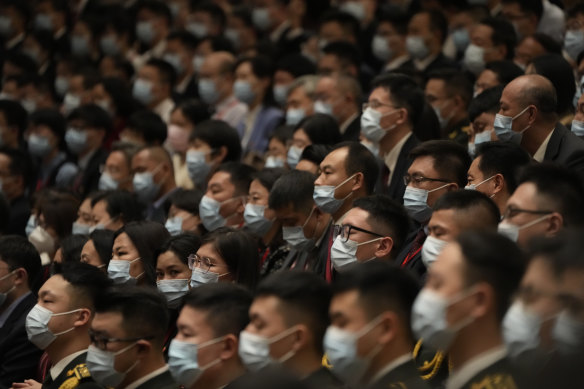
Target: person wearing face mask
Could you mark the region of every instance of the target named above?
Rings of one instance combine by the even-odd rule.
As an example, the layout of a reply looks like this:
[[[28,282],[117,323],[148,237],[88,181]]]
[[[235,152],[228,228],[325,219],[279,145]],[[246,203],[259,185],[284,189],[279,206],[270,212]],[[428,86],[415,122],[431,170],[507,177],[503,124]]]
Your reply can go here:
[[[497,206],[482,193],[472,190],[459,190],[449,192],[440,197],[433,206],[432,216],[427,225],[428,236],[424,242],[421,253],[421,257],[426,269],[430,268],[446,245],[454,240],[464,231],[484,231],[497,232],[497,228],[501,218]]]
[[[435,70],[445,68],[457,68],[456,63],[442,54],[442,46],[447,36],[447,32],[448,26],[446,18],[440,10],[430,10],[428,11],[421,11],[413,15],[408,24],[408,32],[406,40],[406,50],[412,58],[416,69],[426,75]]]
[[[584,190],[582,183],[576,173],[566,168],[548,163],[525,167],[519,176],[517,188],[507,201],[506,209],[503,215],[503,219],[499,225],[499,232],[517,242],[519,246],[525,247],[530,240],[537,237],[553,236],[566,227],[576,227],[582,225],[584,206],[583,200]]]
[[[116,142],[113,147],[106,160],[98,183],[98,189],[102,191],[115,190],[122,190],[131,191],[133,188],[132,184],[131,165],[132,158],[137,152],[138,148],[132,144],[120,142]]]
[[[139,221],[135,222],[130,222],[115,232],[111,259],[108,264],[107,273],[110,279],[117,285],[124,285],[153,286],[156,284],[155,261],[157,251],[161,246],[170,236],[166,229],[160,223],[148,221]]]
[[[184,303],[177,321],[178,332],[170,345],[168,362],[171,373],[177,382],[186,389],[196,389],[222,387],[229,389],[236,385],[240,378],[245,374],[246,370],[238,354],[240,333],[249,322],[248,310],[252,300],[251,294],[248,289],[236,284],[226,283],[219,283],[200,286],[185,296]]]
[[[162,59],[151,58],[137,71],[137,77],[134,82],[132,92],[133,97],[147,108],[161,117],[165,123],[170,123],[170,115],[173,109],[174,105],[172,98],[172,91],[176,81],[176,73],[172,65]]]
[[[133,187],[137,198],[141,203],[147,207],[146,212],[146,219],[149,220],[164,223],[167,217],[167,211],[164,205],[165,201],[177,190],[172,163],[170,156],[166,150],[159,146],[146,146],[138,151],[132,159]]]
[[[441,134],[443,139],[448,139],[467,146],[470,129],[467,110],[473,94],[473,84],[466,74],[450,69],[443,69],[429,74],[425,89],[426,100],[431,105],[435,112],[441,127]]]
[[[241,143],[245,154],[256,153],[263,154],[267,148],[269,134],[279,125],[283,118],[283,114],[281,110],[273,106],[272,99],[272,90],[273,66],[271,59],[261,55],[254,57],[245,57],[238,60],[235,65],[235,82],[233,86],[234,95],[240,101],[246,104],[248,108],[248,112],[245,117],[237,126],[237,130],[241,139]]]
[[[512,60],[515,52],[514,50],[517,38],[512,25],[504,19],[488,17],[483,19],[473,27],[470,33],[470,43],[464,52],[462,63],[465,69],[477,76],[484,70],[487,64],[495,61]]]
[[[203,234],[203,228],[201,224],[201,220],[199,214],[199,204],[203,196],[203,192],[197,189],[187,190],[180,188],[169,198],[170,206],[165,226],[171,236],[176,236],[182,233],[188,232],[200,236]]]
[[[92,265],[79,263],[70,263],[62,267],[62,272],[49,278],[40,289],[38,302],[30,311],[27,316],[25,325],[29,340],[40,349],[45,351],[52,365],[42,384],[42,388],[53,389],[61,387],[65,382],[73,388],[96,388],[100,387],[92,376],[87,370],[86,360],[90,343],[90,337],[89,330],[98,294],[108,287],[110,283],[105,274]],[[31,379],[27,379],[25,385],[36,386],[41,384]]]
[[[31,174],[31,164],[27,155],[22,150],[4,147],[0,147],[0,192],[4,196],[10,207],[10,215],[7,228],[4,231],[5,234],[15,234],[25,236],[25,229],[29,218],[31,214],[30,201],[29,197],[27,193],[30,186],[29,181]]]
[[[195,75],[195,70],[191,58],[194,56],[196,47],[198,43],[197,39],[190,33],[185,31],[173,31],[166,38],[166,43],[165,52],[162,59],[171,64],[175,71],[176,77],[176,83],[174,86],[172,94],[175,101],[180,102],[198,96],[197,83]]]
[[[555,88],[549,80],[542,76],[534,74],[519,77],[508,84],[503,91],[500,102],[500,109],[495,118],[494,127],[498,139],[502,141],[509,141],[519,144],[538,162],[550,161],[567,167],[584,177],[584,162],[579,156],[584,154],[584,142],[558,122],[556,111],[556,104],[557,100]]]
[[[240,335],[239,354],[246,367],[253,372],[266,368],[279,366],[297,376],[307,383],[329,388],[345,388],[344,384],[328,369],[322,366],[323,352],[323,338],[328,322],[328,310],[331,294],[326,282],[315,274],[297,270],[287,272],[277,272],[264,279],[259,285],[249,311],[250,322]]]
[[[407,238],[403,250],[397,255],[397,262],[403,267],[410,269],[422,278],[427,271],[421,257],[422,247],[427,235],[425,228],[432,215],[432,206],[444,194],[464,187],[467,181],[467,171],[470,164],[470,158],[466,149],[460,145],[451,141],[441,140],[424,142],[412,150],[409,155],[412,163],[404,177],[406,187],[403,198],[403,203],[409,215],[415,222]]]
[[[43,0],[35,4],[34,11],[34,17],[31,18],[35,33],[39,33],[45,35],[54,41],[54,51],[61,54],[69,53],[68,15],[69,7],[66,2],[49,0]]]
[[[296,79],[287,87],[286,108],[286,125],[295,126],[303,119],[314,114],[315,91],[316,85],[318,81],[318,77],[313,75],[306,75]]]
[[[273,270],[293,268],[313,271],[323,278],[331,276],[331,269],[327,271],[328,253],[328,243],[326,237],[330,227],[331,216],[318,208],[313,199],[315,175],[305,171],[294,170],[281,176],[276,182],[270,192],[268,203],[270,209],[274,210],[277,222],[281,223],[283,238],[290,247],[290,252],[282,262],[274,266]]]
[[[140,387],[144,389],[167,388],[175,388],[179,385],[174,381],[164,358],[163,347],[167,326],[160,323],[169,323],[169,316],[166,299],[162,294],[150,288],[128,287],[105,291],[96,302],[95,315],[91,323],[92,342],[88,349],[86,361],[87,368],[96,382],[103,386],[119,389]]]
[[[206,190],[209,174],[216,169],[216,167],[225,162],[239,162],[241,158],[242,150],[240,139],[236,130],[225,122],[214,119],[200,123],[190,135],[186,158],[186,162],[189,176],[197,189]]]
[[[168,133],[167,126],[166,124],[159,115],[146,109],[135,112],[129,117],[127,125],[120,134],[120,141],[123,143],[128,143],[138,147],[149,146],[161,146],[165,143]]]
[[[139,69],[149,60],[153,58],[162,58],[166,48],[166,38],[171,30],[172,24],[172,16],[167,3],[151,0],[147,0],[139,3],[136,12],[135,35],[140,45],[139,55],[131,59],[135,69]]]
[[[328,114],[317,113],[309,117],[304,118],[298,123],[294,129],[292,137],[292,143],[288,149],[286,161],[288,167],[292,169],[297,168],[302,158],[302,154],[307,147],[313,145],[320,147],[326,146],[330,147],[342,141],[338,125],[334,119]]]
[[[274,80],[273,93],[274,99],[279,106],[284,107],[286,104],[287,96],[290,91],[290,87],[295,80],[303,76],[316,74],[315,64],[301,54],[297,53],[290,53],[281,58],[276,64],[274,75]]]
[[[0,330],[3,334],[0,338],[0,351],[3,356],[0,362],[0,385],[7,388],[11,387],[14,382],[21,382],[31,377],[30,373],[36,371],[42,351],[28,340],[25,324],[26,316],[36,303],[37,298],[33,291],[35,281],[42,271],[41,261],[39,255],[34,246],[23,237],[15,236],[2,236],[0,240]]]
[[[228,162],[219,165],[209,180],[206,192],[199,205],[199,214],[203,225],[209,231],[213,231],[220,227],[227,226],[237,228],[241,228],[244,223],[245,204],[249,189],[255,169],[247,165],[237,162]]]
[[[276,128],[269,138],[268,149],[265,158],[264,168],[285,168],[287,158],[288,146],[291,142],[294,129],[291,126],[283,125]]]
[[[303,28],[303,21],[307,12],[310,8],[304,2],[291,4],[277,0],[270,0],[264,1],[254,0],[252,3],[253,7],[252,14],[252,21],[257,31],[264,34],[267,42],[274,45],[278,48],[280,53],[298,52],[307,38],[307,34]]]
[[[413,129],[422,113],[424,102],[423,92],[414,80],[405,75],[390,75],[380,76],[373,81],[372,90],[361,117],[361,136],[373,146],[374,152],[377,148],[376,157],[383,158],[383,163],[377,186],[377,192],[386,194],[396,200],[401,201],[405,188],[403,177],[410,163],[408,156],[409,152],[421,142],[413,133]]]
[[[188,256],[189,267],[192,271],[190,287],[196,288],[204,284],[222,282],[237,283],[254,290],[259,279],[259,248],[256,240],[248,232],[227,227],[222,227],[203,236],[201,246],[196,253]]]
[[[563,42],[563,46],[566,52],[572,60],[577,61],[579,55],[584,49],[584,40],[582,20],[584,13],[584,7],[582,4],[576,3],[566,12],[566,31]]]
[[[27,6],[15,0],[4,3],[0,10],[0,36],[2,36],[4,40],[3,45],[5,52],[13,50],[15,51],[19,50],[22,45],[25,36],[26,28],[30,18],[29,10]]]
[[[112,11],[104,21],[103,29],[99,38],[99,46],[101,53],[105,56],[116,56],[122,53],[130,60],[134,59],[137,55],[136,51],[132,44],[131,37],[133,34],[132,30],[134,27],[126,13],[122,11],[121,7],[112,7]]]
[[[547,0],[524,1],[520,0],[501,0],[501,16],[505,19],[512,23],[519,39],[537,32],[546,34],[558,42],[563,42],[565,27],[565,11],[551,2]]]
[[[522,253],[514,243],[496,233],[483,231],[479,232],[465,232],[445,247],[429,270],[425,286],[418,295],[412,307],[412,327],[414,335],[430,347],[448,353],[449,357],[450,374],[446,383],[447,388],[462,388],[471,387],[495,374],[510,385],[521,387],[522,377],[516,373],[510,362],[503,340],[502,321],[525,270],[525,264]]]
[[[78,169],[72,158],[68,156],[63,147],[63,140],[66,130],[67,123],[61,113],[55,109],[41,109],[34,112],[30,117],[30,124],[27,142],[28,152],[37,168],[37,174],[35,178],[36,183],[35,188],[38,190],[50,187],[64,188],[68,188],[72,186]]]
[[[333,371],[351,387],[368,388],[385,388],[397,385],[404,387],[423,389],[429,387],[422,379],[412,358],[414,343],[410,328],[410,312],[419,287],[415,279],[405,271],[382,262],[375,261],[357,266],[339,275],[332,287],[333,293],[329,311],[331,322],[324,337],[324,349]]]
[[[137,201],[135,195],[129,192],[117,190],[101,192],[91,198],[91,209],[92,221],[89,233],[98,230],[102,230],[106,229],[114,232],[129,222],[143,220],[143,209]]]
[[[372,195],[355,200],[354,206],[345,216],[342,223],[339,227],[339,232],[332,245],[330,255],[333,267],[338,272],[346,271],[352,265],[356,263],[363,263],[373,260],[392,262],[400,251],[405,240],[410,226],[410,220],[403,206],[384,195]]]
[[[517,187],[517,176],[520,169],[529,164],[531,159],[527,153],[518,146],[510,143],[500,142],[487,142],[480,145],[470,166],[467,173],[468,181],[465,189],[476,190],[483,193],[493,200],[499,209],[501,215],[503,215],[506,209],[508,199]]]
[[[500,85],[495,87],[487,89],[474,97],[469,104],[468,113],[470,124],[470,130],[468,146],[469,154],[474,157],[477,152],[477,148],[492,140],[496,140],[493,125],[495,116],[499,108],[499,102],[503,88],[504,87]]]
[[[406,48],[406,42],[408,19],[406,15],[400,12],[394,12],[390,13],[382,13],[379,19],[376,34],[372,41],[372,54],[379,60],[383,62],[383,71],[386,72],[397,70],[414,70],[414,64]]]

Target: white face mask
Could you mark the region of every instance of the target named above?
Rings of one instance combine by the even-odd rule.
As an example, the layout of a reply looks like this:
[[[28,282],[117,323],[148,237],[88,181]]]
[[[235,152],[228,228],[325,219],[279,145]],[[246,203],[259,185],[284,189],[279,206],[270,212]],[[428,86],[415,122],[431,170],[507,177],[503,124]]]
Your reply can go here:
[[[353,387],[360,387],[359,383],[370,364],[372,359],[378,354],[381,349],[382,345],[378,343],[365,357],[358,356],[358,341],[380,323],[383,317],[378,316],[357,332],[352,332],[333,326],[329,326],[324,337],[324,348],[328,359],[331,363],[333,372],[339,376],[344,381]]]
[[[432,236],[428,236],[424,242],[422,248],[421,255],[422,261],[428,270],[437,257],[448,243],[448,242],[439,239]]]
[[[285,166],[286,161],[283,159],[278,157],[272,156],[268,156],[265,163],[264,167],[267,168],[280,168]]]
[[[388,62],[393,56],[393,51],[389,45],[387,38],[383,36],[379,35],[375,35],[372,41],[371,48],[372,52],[377,59],[384,62]]]
[[[367,139],[372,142],[377,143],[385,136],[387,132],[392,130],[398,125],[394,124],[387,128],[382,128],[380,122],[383,117],[390,115],[394,113],[399,112],[399,110],[394,110],[390,112],[383,114],[376,110],[370,107],[368,107],[363,113],[361,117],[361,134]]]
[[[458,332],[472,322],[473,318],[468,316],[460,322],[453,325],[449,325],[446,318],[448,308],[457,302],[471,295],[472,290],[463,292],[458,295],[451,298],[444,297],[429,289],[422,289],[416,299],[412,308],[412,328],[414,333],[417,338],[422,339],[430,347],[439,350],[448,351],[452,343]]]
[[[422,60],[428,56],[430,52],[427,46],[422,37],[418,36],[408,36],[406,39],[406,48],[411,57],[418,60]]]
[[[170,279],[168,280],[163,280],[157,281],[157,287],[160,292],[166,297],[168,306],[170,308],[175,309],[179,307],[183,297],[189,290],[189,279]]]
[[[174,216],[176,217],[168,218],[165,223],[165,227],[171,236],[176,236],[182,233],[182,227],[183,221],[182,217],[178,216]]]
[[[124,379],[128,372],[129,372],[137,365],[138,361],[135,362],[129,369],[124,372],[119,372],[114,369],[115,361],[115,357],[125,352],[135,346],[136,342],[116,352],[102,350],[92,345],[89,346],[87,351],[86,362],[87,367],[90,372],[93,379],[100,384],[107,387],[117,387]]]
[[[205,370],[214,365],[221,362],[221,358],[216,359],[204,366],[200,366],[198,360],[198,351],[203,348],[220,342],[226,337],[222,336],[202,343],[197,344],[181,341],[177,339],[172,340],[169,347],[168,361],[169,369],[173,377],[178,383],[186,388],[192,387],[197,381]]]
[[[100,177],[98,185],[98,189],[101,191],[117,190],[119,186],[119,184],[108,172],[104,172]]]
[[[519,226],[503,221],[498,225],[498,233],[508,238],[514,242],[518,241],[520,230],[528,228],[548,218],[551,215],[543,215],[543,216],[521,226]]]
[[[484,53],[485,49],[481,47],[471,43],[466,49],[464,54],[463,63],[466,68],[472,73],[476,76],[485,69]]]
[[[479,186],[495,177],[495,175],[492,176],[484,180],[477,184],[469,184],[466,186],[465,187],[466,190],[476,190]]]
[[[278,84],[273,86],[273,93],[274,99],[279,106],[284,107],[286,104],[287,97],[288,91],[289,86],[287,85]],[[289,125],[294,125],[298,123],[293,123],[295,124],[291,124]]]
[[[61,313],[54,313],[48,309],[36,304],[27,315],[25,325],[29,341],[40,349],[45,350],[58,336],[72,331],[75,327],[72,327],[64,331],[54,334],[48,327],[48,323],[53,316],[58,316],[67,315],[82,310],[78,309]]]
[[[309,251],[314,245],[314,240],[307,238],[304,233],[304,228],[310,219],[313,213],[315,208],[313,208],[305,221],[302,226],[290,226],[292,227],[283,226],[282,229],[283,239],[291,246],[295,249],[299,251]]]
[[[568,313],[568,312],[562,311],[556,320],[552,332],[552,336],[554,340],[556,348],[561,354],[568,355],[581,353],[584,342],[584,323],[574,318]]]
[[[541,326],[543,321],[539,315],[529,310],[520,300],[514,302],[508,310],[505,316],[502,324],[503,330],[503,336],[510,355],[514,358],[527,351],[534,350],[538,348],[540,344],[540,334]]]
[[[83,224],[76,222],[74,222],[72,226],[72,234],[85,235],[89,235],[91,227],[88,225]]]
[[[272,225],[272,221],[265,218],[264,214],[266,207],[265,205],[256,205],[248,203],[245,207],[244,216],[245,223],[248,228],[255,233],[262,236],[268,232]]]
[[[306,117],[306,113],[304,109],[303,108],[293,109],[291,108],[286,111],[286,125],[293,126],[295,126]]]
[[[583,137],[584,135],[584,121],[573,120],[571,126],[571,131],[576,135],[580,137]]]
[[[110,260],[107,271],[108,273],[108,277],[112,280],[114,284],[126,284],[131,285],[136,284],[137,280],[142,274],[135,278],[130,275],[130,267],[132,263],[141,259],[140,257],[139,257],[131,261],[121,260]]]
[[[192,269],[192,273],[190,283],[191,288],[195,288],[202,285],[212,283],[217,283],[222,276],[229,274],[228,272],[221,274],[216,273],[209,271],[206,272],[197,267]]]
[[[513,117],[496,114],[494,122],[494,130],[496,135],[498,139],[504,142],[512,142],[519,145],[521,142],[523,134],[530,126],[526,126],[522,131],[516,132],[512,130],[512,125],[513,121],[519,117],[529,109],[529,106]]]
[[[39,253],[48,253],[50,256],[54,254],[55,248],[55,242],[53,237],[42,227],[38,224],[33,230],[29,236],[28,239],[35,247]]]
[[[336,189],[342,186],[354,177],[355,177],[356,173],[346,179],[342,182],[336,186],[328,185],[315,185],[314,187],[313,198],[317,207],[326,213],[331,214],[335,213],[343,204],[346,199],[353,194],[350,191],[349,194],[342,199],[338,199],[334,196]]]
[[[331,248],[331,252],[330,254],[332,263],[336,271],[341,272],[351,265],[357,262],[356,253],[359,246],[382,240],[384,238],[380,237],[375,239],[360,243],[351,240],[343,241],[340,235],[335,238],[335,240]],[[374,257],[370,259],[376,258]]]
[[[238,353],[242,361],[247,368],[252,371],[257,371],[271,364],[278,364],[284,362],[289,359],[295,354],[295,350],[291,350],[278,359],[273,359],[270,354],[270,345],[293,333],[297,328],[295,326],[285,330],[278,334],[270,338],[250,333],[244,330],[240,334]]]
[[[199,215],[203,224],[208,231],[213,231],[217,229],[226,225],[227,221],[220,213],[221,205],[229,201],[237,199],[238,198],[233,198],[220,202],[209,197],[205,194],[199,204]]]
[[[133,179],[133,183],[134,191],[138,199],[145,204],[148,204],[155,200],[159,194],[161,186],[154,182],[154,174],[158,168],[151,172],[148,171],[140,173],[135,173]]]

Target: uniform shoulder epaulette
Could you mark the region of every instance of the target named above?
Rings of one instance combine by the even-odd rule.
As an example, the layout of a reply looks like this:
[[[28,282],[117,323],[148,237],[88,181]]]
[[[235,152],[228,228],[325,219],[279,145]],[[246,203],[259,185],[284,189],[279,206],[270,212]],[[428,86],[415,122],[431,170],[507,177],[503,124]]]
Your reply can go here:
[[[481,378],[480,381],[475,382],[471,382],[469,386],[470,389],[517,389],[517,385],[513,377],[509,374],[505,373],[500,374],[494,373],[496,374],[490,374]]]
[[[441,368],[444,361],[445,357],[443,353],[438,350],[433,356],[432,360],[424,360],[417,363],[420,374],[422,378],[427,381],[433,379],[437,375]],[[419,340],[415,346],[412,354],[415,361],[419,361],[420,355],[420,351],[422,343],[422,340]]]
[[[387,388],[390,389],[407,389],[407,385],[403,382],[396,382],[398,383],[393,382],[395,383],[390,383]]]
[[[85,363],[77,365],[73,368],[67,371],[67,378],[59,387],[59,389],[74,389],[78,387],[82,382],[86,380],[91,379],[91,375]]]

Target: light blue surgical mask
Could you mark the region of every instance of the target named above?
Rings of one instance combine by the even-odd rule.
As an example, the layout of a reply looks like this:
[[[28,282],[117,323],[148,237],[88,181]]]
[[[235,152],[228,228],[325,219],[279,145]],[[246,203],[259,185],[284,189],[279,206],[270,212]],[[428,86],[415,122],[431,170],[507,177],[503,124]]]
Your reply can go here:
[[[339,199],[335,198],[335,193],[336,189],[342,186],[354,177],[356,176],[354,174],[336,186],[330,185],[314,185],[313,198],[317,207],[326,213],[331,214],[335,213],[343,204],[348,197],[352,195],[352,192],[349,192],[349,194],[343,198]]]
[[[322,100],[317,100],[314,105],[314,109],[315,113],[319,113],[328,115],[334,117],[333,112],[333,108],[332,104],[323,102]]]
[[[568,30],[565,35],[564,42],[564,47],[569,56],[574,60],[576,60],[578,56],[584,49],[584,31],[580,30]]]
[[[186,29],[196,37],[200,39],[206,37],[208,34],[208,30],[205,24],[199,22],[193,21],[191,22],[190,22],[186,25]]]
[[[406,39],[406,48],[411,57],[416,59],[421,60],[427,57],[430,52],[427,46],[422,37],[418,36],[408,36]]]
[[[165,227],[171,236],[176,236],[182,233],[182,227],[183,221],[182,217],[178,216],[174,216],[176,217],[168,218],[165,224]]]
[[[294,109],[291,108],[286,111],[286,124],[290,126],[296,126],[301,121],[305,118],[306,114],[304,108],[300,108]]]
[[[59,96],[65,96],[68,90],[69,86],[69,82],[67,78],[62,76],[57,76],[55,80],[55,90]]]
[[[260,236],[262,236],[268,232],[272,225],[272,220],[266,219],[264,214],[266,207],[265,205],[257,205],[249,203],[245,205],[244,217],[245,225],[252,231]]]
[[[87,149],[87,133],[83,130],[78,129],[74,128],[69,128],[66,133],[65,138],[66,143],[69,150],[75,155],[79,155]]]
[[[139,40],[143,43],[149,45],[153,42],[154,38],[154,31],[152,23],[148,21],[141,21],[136,24],[136,35]]]
[[[215,82],[211,79],[205,78],[201,78],[198,82],[198,89],[199,95],[203,101],[207,104],[215,104],[219,98],[219,94],[217,90]]]
[[[303,151],[303,149],[293,145],[289,148],[287,155],[287,162],[288,166],[292,169],[294,169],[299,162]]]
[[[153,173],[146,171],[147,172],[138,173],[134,174],[133,181],[134,192],[135,192],[138,199],[139,200],[146,204],[148,204],[155,200],[158,195],[160,191],[160,184],[154,183]]]
[[[138,78],[134,83],[133,87],[132,92],[133,97],[140,102],[145,105],[151,104],[153,100],[152,89],[152,82],[148,81]]]
[[[52,31],[53,29],[53,23],[51,18],[50,15],[44,13],[40,13],[36,15],[34,22],[35,29],[40,30],[47,30]]]
[[[280,168],[285,166],[285,160],[281,158],[273,156],[268,156],[265,162],[264,168]]]
[[[228,28],[225,31],[224,35],[232,44],[234,48],[234,49],[239,50],[239,49],[241,45],[239,32],[236,29]]]
[[[252,21],[254,25],[258,30],[263,31],[268,30],[271,26],[272,22],[270,17],[268,8],[264,7],[260,8],[254,8],[252,11]]]
[[[234,83],[233,90],[235,97],[240,101],[250,106],[254,101],[256,96],[249,81],[238,80]]]
[[[393,52],[390,46],[389,46],[387,38],[383,36],[379,35],[375,35],[372,41],[372,52],[376,58],[384,62],[389,61],[393,56]]]
[[[114,190],[118,189],[119,185],[118,181],[115,180],[108,172],[104,172],[100,177],[98,184],[98,189],[102,191]]]
[[[114,35],[107,35],[109,36],[105,36],[100,39],[100,47],[102,51],[105,55],[112,56],[118,55],[120,52],[120,48]]]
[[[186,154],[186,159],[187,169],[189,176],[194,183],[199,187],[203,187],[207,179],[209,173],[212,167],[206,160],[206,152],[197,150],[189,150]]]
[[[511,142],[519,145],[521,142],[523,134],[530,126],[529,125],[519,132],[512,131],[512,125],[513,121],[525,113],[529,108],[529,106],[513,117],[496,114],[494,122],[494,130],[496,135],[499,140]]]
[[[89,225],[83,224],[76,222],[74,222],[72,226],[72,234],[83,235],[89,235],[91,227]]]
[[[136,277],[132,277],[130,274],[130,268],[132,263],[141,259],[140,257],[130,261],[124,260],[110,260],[107,270],[108,276],[113,282],[115,284],[123,284],[134,285],[137,281],[144,273],[141,274]]]
[[[25,228],[25,232],[28,238],[29,235],[30,236],[37,226],[38,224],[36,215],[32,214],[31,214],[28,220]]]
[[[181,58],[179,54],[166,53],[163,57],[163,60],[169,63],[174,69],[177,75],[179,76],[183,74],[185,70],[183,65],[181,61]]]
[[[435,191],[442,189],[451,184],[447,183],[433,190],[428,190],[407,186],[403,197],[404,205],[409,215],[415,220],[420,223],[426,222],[431,218],[432,210],[427,203],[428,194]]]
[[[48,138],[46,137],[34,134],[31,134],[28,139],[28,151],[33,157],[42,158],[46,157],[50,153],[52,149]]]
[[[283,226],[282,229],[283,239],[293,248],[299,251],[309,251],[313,248],[315,243],[313,238],[308,238],[305,236],[304,229],[308,222],[311,218],[314,212],[315,208],[313,208],[305,221],[302,226]]]
[[[72,35],[70,40],[71,50],[72,54],[76,56],[82,57],[89,55],[90,49],[88,39],[84,36],[76,35]]]
[[[171,342],[169,348],[169,357],[168,361],[169,369],[175,381],[186,388],[189,388],[193,386],[206,369],[221,362],[221,358],[217,358],[210,362],[204,366],[200,366],[198,360],[198,351],[205,347],[221,342],[226,337],[222,336],[199,344],[181,341],[175,338]]]
[[[584,121],[573,120],[571,126],[571,131],[576,135],[580,137],[583,137],[584,135]]]
[[[226,225],[226,220],[220,213],[220,209],[223,203],[236,199],[235,198],[229,199],[223,202],[220,202],[205,195],[201,200],[199,207],[199,215],[203,224],[208,231],[213,231],[217,229]]]
[[[460,52],[464,51],[469,44],[470,42],[470,36],[468,30],[465,28],[458,28],[452,32],[452,39],[457,51]]]
[[[157,287],[158,291],[162,293],[166,297],[167,301],[167,306],[172,309],[177,309],[180,305],[182,301],[183,296],[189,291],[189,279],[165,279],[157,281]]]
[[[288,87],[287,85],[283,85],[279,84],[280,85],[274,85],[273,90],[273,95],[275,100],[277,104],[283,107],[285,106],[287,101]]]

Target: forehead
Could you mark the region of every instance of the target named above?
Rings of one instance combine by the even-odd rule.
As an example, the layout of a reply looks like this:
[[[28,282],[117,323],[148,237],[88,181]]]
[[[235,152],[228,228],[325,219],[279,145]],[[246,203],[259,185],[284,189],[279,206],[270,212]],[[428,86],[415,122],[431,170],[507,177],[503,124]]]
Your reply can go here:
[[[343,224],[347,225],[351,225],[357,227],[369,230],[373,228],[368,222],[369,212],[364,210],[360,208],[355,207],[348,212],[343,220]]]
[[[122,327],[123,319],[123,315],[119,312],[96,312],[94,317],[92,321],[91,327],[94,331],[98,331],[107,332],[111,334],[115,333],[120,334],[124,334],[125,332]]]
[[[388,103],[391,101],[390,98],[390,94],[388,90],[385,88],[379,87],[374,89],[370,95],[369,100],[369,101],[376,100],[377,100],[382,103]]]
[[[205,332],[207,331],[212,332],[212,325],[208,321],[208,312],[202,309],[196,308],[186,305],[185,305],[180,312],[180,314],[177,320],[177,326],[182,327],[186,327],[195,329],[199,332]]]
[[[364,317],[365,313],[359,300],[359,294],[357,290],[350,290],[339,294],[335,294],[332,298],[330,306],[330,313],[334,315],[337,312],[341,312],[354,318],[360,317]]]
[[[519,185],[508,201],[508,205],[513,205],[519,208],[526,209],[537,209],[537,188],[533,183],[527,182]]]
[[[431,178],[438,178],[438,173],[434,167],[434,158],[431,156],[422,156],[415,159],[408,170],[408,174],[412,175],[415,174],[420,174],[426,177]]]
[[[429,80],[426,85],[425,90],[426,94],[441,95],[444,91],[445,83],[443,80],[434,78]]]
[[[146,150],[142,150],[133,157],[132,161],[132,165],[140,165],[147,164],[150,160],[150,153]]]
[[[70,290],[67,288],[71,285],[60,275],[55,275],[48,279],[39,291],[39,296],[46,294],[44,293],[49,293],[55,297],[68,299]]]
[[[328,166],[333,168],[339,170],[345,171],[345,162],[348,155],[348,148],[346,147],[339,148],[341,149],[334,150],[327,155],[324,159],[321,164],[321,169]]]
[[[114,247],[123,247],[121,246],[128,247],[133,247],[133,244],[127,233],[123,232],[115,238],[114,245]]]
[[[431,218],[429,222],[429,226],[440,226],[450,230],[456,227],[456,211],[453,209],[444,209],[438,210],[433,212]]]
[[[264,295],[255,298],[250,307],[250,313],[254,313],[271,318],[282,318],[282,313],[280,309],[281,305],[281,301],[278,297],[271,295]]]
[[[109,155],[106,161],[106,164],[124,164],[125,162],[125,157],[123,153],[119,151],[112,151]]]
[[[233,186],[233,185],[231,181],[231,176],[230,174],[226,172],[221,171],[216,173],[211,177],[208,186],[214,185],[229,186]]]

